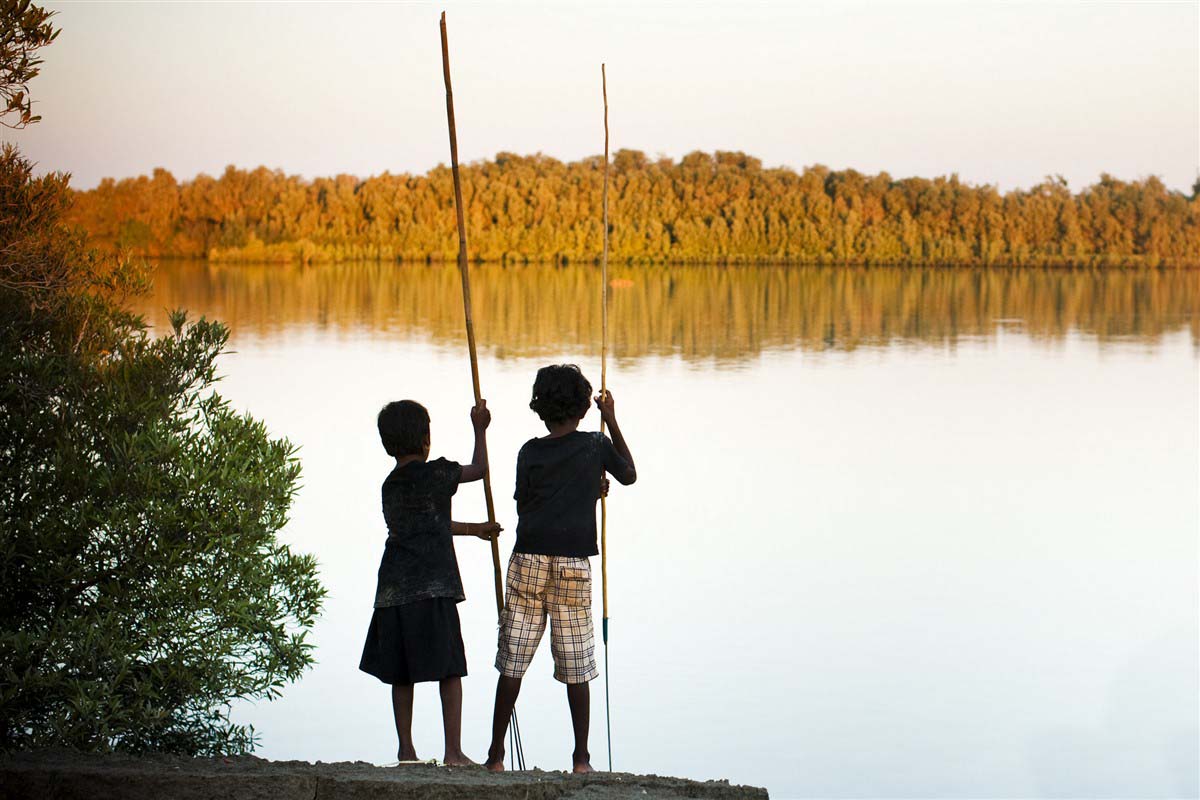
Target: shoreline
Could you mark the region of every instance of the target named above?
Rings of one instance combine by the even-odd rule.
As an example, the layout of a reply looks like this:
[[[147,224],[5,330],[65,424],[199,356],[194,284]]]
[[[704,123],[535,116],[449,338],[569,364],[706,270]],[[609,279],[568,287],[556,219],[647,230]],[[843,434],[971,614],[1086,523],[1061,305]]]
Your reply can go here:
[[[1102,257],[1094,259],[1043,259],[990,261],[942,260],[920,261],[801,259],[755,257],[725,257],[686,259],[610,259],[609,266],[628,270],[715,267],[725,269],[748,268],[809,268],[939,270],[1071,271],[1184,272],[1200,270],[1200,261],[1180,259],[1168,262],[1148,263],[1135,257]],[[226,267],[258,266],[295,267],[315,267],[339,265],[389,265],[411,267],[457,267],[457,257],[348,257],[344,258],[244,257],[240,254],[217,254],[156,253],[130,250],[128,256],[150,262],[187,262]],[[475,256],[468,259],[470,266],[567,268],[572,267],[598,267],[601,259],[505,258],[483,258]],[[107,245],[102,251],[114,255],[123,251]]]
[[[203,758],[163,755],[86,754],[67,750],[47,750],[0,755],[0,795],[9,800],[117,800],[261,800],[355,800],[359,798],[455,800],[474,798],[502,800],[623,800],[634,798],[694,798],[701,800],[768,800],[765,788],[732,785],[727,781],[697,781],[663,776],[600,772],[584,775],[536,770],[493,774],[480,767],[409,766],[381,767],[364,762],[338,762],[270,761],[253,756]]]

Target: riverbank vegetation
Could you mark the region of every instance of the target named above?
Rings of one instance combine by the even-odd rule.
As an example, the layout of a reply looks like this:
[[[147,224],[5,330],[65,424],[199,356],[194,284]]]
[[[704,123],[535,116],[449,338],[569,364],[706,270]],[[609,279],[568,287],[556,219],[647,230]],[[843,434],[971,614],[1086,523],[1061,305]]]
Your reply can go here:
[[[800,171],[764,167],[758,159],[739,152],[693,153],[675,162],[621,149],[612,161],[611,254],[616,263],[844,263],[905,265],[1132,266],[1200,267],[1200,180],[1189,195],[1168,189],[1157,177],[1125,182],[1104,174],[1097,183],[1073,193],[1061,178],[1051,178],[1031,188],[1003,193],[991,185],[972,186],[954,177],[898,179],[813,166]],[[95,189],[78,193],[71,217],[105,246],[147,256],[196,257],[235,262],[454,261],[457,245],[450,169],[440,166],[423,175],[381,175],[363,180],[347,175],[309,180],[261,167],[247,171],[230,166],[218,179],[205,175],[181,182],[162,168],[147,177],[104,181]],[[462,168],[471,259],[492,262],[591,262],[601,253],[602,158],[566,163],[541,155],[504,154]]]
[[[0,752],[62,746],[77,750],[208,754],[248,752],[256,744],[254,731],[230,718],[236,699],[271,699],[314,662],[307,637],[324,599],[313,556],[295,553],[277,538],[297,489],[300,467],[291,443],[269,435],[263,423],[234,410],[213,389],[217,362],[230,334],[222,324],[172,313],[167,335],[155,339],[127,304],[149,289],[145,263],[100,251],[62,217],[72,198],[65,174],[34,177],[32,164],[9,144],[0,153],[0,738]],[[39,49],[55,40],[49,13],[25,0],[0,0],[0,98],[10,98],[0,123],[32,124],[26,81]]]

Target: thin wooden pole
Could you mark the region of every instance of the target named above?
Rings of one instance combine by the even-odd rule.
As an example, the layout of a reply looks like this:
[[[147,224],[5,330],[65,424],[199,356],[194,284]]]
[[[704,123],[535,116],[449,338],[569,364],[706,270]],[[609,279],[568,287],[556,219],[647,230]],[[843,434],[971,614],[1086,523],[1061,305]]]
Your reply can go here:
[[[603,238],[601,296],[602,314],[602,352],[601,375],[601,393],[606,392],[608,332],[608,281],[607,277],[608,255],[608,180],[609,158],[609,139],[605,65],[602,63],[602,91],[604,103],[605,153],[604,164],[603,205]],[[601,497],[601,518],[602,589],[603,611],[603,639],[607,645],[608,602],[606,556],[606,498]],[[602,416],[600,424],[601,433],[606,429]]]
[[[477,405],[481,398],[477,353],[474,333],[467,252],[466,232],[458,158],[456,132],[449,61],[446,20],[444,10],[440,19],[442,55],[456,213],[459,242],[458,264],[461,276],[464,311],[474,395]],[[498,619],[502,622],[505,607],[498,540],[498,535],[493,535],[490,540],[493,565],[496,603]],[[510,757],[514,766],[524,771],[525,765],[517,714],[514,706],[511,718],[510,739]],[[490,477],[490,468],[485,460],[484,489],[488,519],[491,523],[496,521]]]
[[[445,12],[442,12],[440,22],[443,67],[456,213],[459,238],[458,264],[461,276],[464,311],[474,397],[477,405],[481,398],[476,345],[473,323],[466,234],[456,136],[456,130],[450,72]],[[495,595],[498,616],[504,612],[503,584],[497,535],[493,535],[490,540],[494,572]],[[496,522],[489,467],[486,463],[483,481],[486,505],[489,522]]]
[[[608,334],[608,280],[607,276],[609,227],[608,214],[609,154],[609,131],[605,64],[602,63],[602,92],[604,107],[604,124],[605,136],[603,194],[603,235],[601,296],[602,306],[602,340],[601,395],[606,392]],[[607,552],[606,545],[607,513],[606,498],[601,496],[601,550],[602,572],[602,636],[604,645],[606,726],[609,771],[612,772],[611,722],[609,695],[608,636],[609,613],[608,608]],[[603,435],[605,428],[604,420],[601,416],[600,430]]]

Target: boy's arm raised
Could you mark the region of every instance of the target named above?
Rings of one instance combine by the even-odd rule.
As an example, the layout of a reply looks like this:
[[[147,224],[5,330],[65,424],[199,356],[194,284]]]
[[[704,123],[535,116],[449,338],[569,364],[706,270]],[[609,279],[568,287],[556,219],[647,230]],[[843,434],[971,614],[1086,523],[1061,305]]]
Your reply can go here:
[[[609,428],[614,446],[617,452],[628,464],[628,470],[623,474],[613,474],[622,485],[630,485],[636,481],[636,469],[633,457],[620,429],[615,414],[615,401],[611,392],[606,390],[594,399],[604,422]]]
[[[487,466],[486,431],[491,419],[490,413],[486,407],[486,400],[481,399],[476,406],[471,409],[470,416],[475,435],[473,455],[471,463],[462,467],[460,483],[472,482],[483,479]]]

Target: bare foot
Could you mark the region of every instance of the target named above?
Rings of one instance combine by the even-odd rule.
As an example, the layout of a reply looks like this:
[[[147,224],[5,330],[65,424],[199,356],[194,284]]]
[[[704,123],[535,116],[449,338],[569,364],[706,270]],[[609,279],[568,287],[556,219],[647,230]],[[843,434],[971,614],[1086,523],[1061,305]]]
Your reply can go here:
[[[400,765],[407,765],[406,762],[418,762],[419,759],[414,749],[410,749],[406,750],[402,748],[397,752],[397,759]]]
[[[572,759],[573,765],[572,772],[576,774],[585,774],[595,772],[590,763],[590,754],[587,750],[581,751],[577,749],[572,754]]]
[[[480,766],[460,751],[453,754],[447,753],[442,762],[447,766]]]
[[[502,748],[498,750],[494,749],[490,750],[486,761],[484,765],[486,769],[492,772],[505,772],[504,760],[505,752]]]

